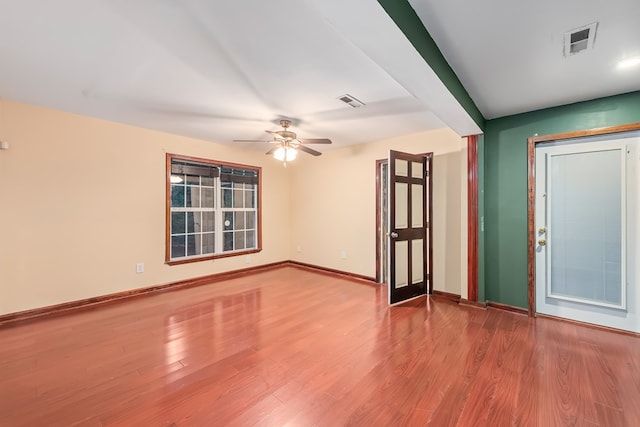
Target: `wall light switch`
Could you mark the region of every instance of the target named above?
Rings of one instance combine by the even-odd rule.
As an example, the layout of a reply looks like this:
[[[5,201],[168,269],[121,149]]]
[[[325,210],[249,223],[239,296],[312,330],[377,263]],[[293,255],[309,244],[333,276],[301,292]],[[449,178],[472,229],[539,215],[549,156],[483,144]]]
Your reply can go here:
[[[9,148],[9,143],[5,141],[0,141],[0,149],[4,150],[8,150]]]

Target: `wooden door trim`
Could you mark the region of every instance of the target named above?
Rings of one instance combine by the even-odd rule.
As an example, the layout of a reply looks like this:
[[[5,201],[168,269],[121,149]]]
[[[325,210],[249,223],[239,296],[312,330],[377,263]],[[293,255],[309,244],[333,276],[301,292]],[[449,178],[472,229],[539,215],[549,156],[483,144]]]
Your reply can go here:
[[[430,152],[421,154],[425,156],[428,175],[428,182],[427,186],[429,195],[426,201],[428,204],[428,222],[427,230],[429,231],[428,248],[428,263],[429,267],[428,272],[428,294],[433,294],[434,270],[433,259],[433,202],[433,161],[434,153]]]
[[[467,214],[467,224],[468,232],[467,247],[468,257],[467,261],[468,281],[468,292],[467,299],[474,302],[478,301],[478,135],[467,136],[467,190],[468,207]]]
[[[376,160],[376,268],[376,272],[375,277],[376,283],[381,283],[382,278],[380,272],[382,266],[381,262],[385,262],[385,260],[381,260],[380,254],[382,246],[381,238],[382,218],[380,214],[382,203],[380,192],[380,185],[382,181],[381,171],[381,166],[388,161],[385,159]]]
[[[528,202],[528,305],[528,314],[531,318],[536,316],[535,305],[535,243],[536,239],[535,230],[535,150],[536,144],[560,141],[584,137],[603,135],[636,131],[640,130],[640,122],[630,124],[575,131],[539,136],[535,136],[528,138],[528,190],[527,196]]]

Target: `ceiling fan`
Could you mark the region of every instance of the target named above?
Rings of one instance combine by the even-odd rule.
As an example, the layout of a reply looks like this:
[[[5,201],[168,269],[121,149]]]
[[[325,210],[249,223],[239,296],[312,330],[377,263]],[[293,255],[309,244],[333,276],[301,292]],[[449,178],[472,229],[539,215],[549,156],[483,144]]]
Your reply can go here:
[[[298,150],[319,157],[322,153],[306,146],[308,144],[331,144],[332,140],[325,138],[298,138],[296,133],[288,130],[291,124],[290,120],[283,119],[279,121],[283,129],[276,131],[265,130],[272,136],[272,140],[232,140],[235,142],[266,142],[277,145],[265,153],[268,155],[272,155],[277,159],[285,162],[293,160],[296,158]]]

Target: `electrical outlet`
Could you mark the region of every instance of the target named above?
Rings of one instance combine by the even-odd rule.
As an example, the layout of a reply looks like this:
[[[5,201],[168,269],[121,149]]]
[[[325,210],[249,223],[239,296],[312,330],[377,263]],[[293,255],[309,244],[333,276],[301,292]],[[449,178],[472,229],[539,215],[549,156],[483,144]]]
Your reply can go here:
[[[340,258],[343,259],[347,259],[347,254],[346,250],[342,250],[340,253]]]
[[[245,264],[250,264],[251,262],[251,255],[246,255],[245,258]]]
[[[301,253],[302,251],[301,245],[299,244],[298,243],[296,250],[298,253]]]
[[[144,263],[137,263],[136,266],[136,273],[139,274],[143,273],[144,271]]]

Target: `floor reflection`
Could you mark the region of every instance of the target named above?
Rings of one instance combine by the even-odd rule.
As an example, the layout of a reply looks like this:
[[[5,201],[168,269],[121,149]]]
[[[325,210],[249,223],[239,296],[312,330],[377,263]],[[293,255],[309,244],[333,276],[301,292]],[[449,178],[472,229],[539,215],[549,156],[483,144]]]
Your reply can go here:
[[[260,289],[253,289],[248,291],[215,297],[193,304],[184,305],[180,307],[165,318],[165,361],[167,366],[179,361],[186,362],[191,355],[197,354],[199,358],[206,357],[216,360],[231,352],[236,351],[249,347],[259,340],[259,330],[254,326],[259,322],[262,295]]]

